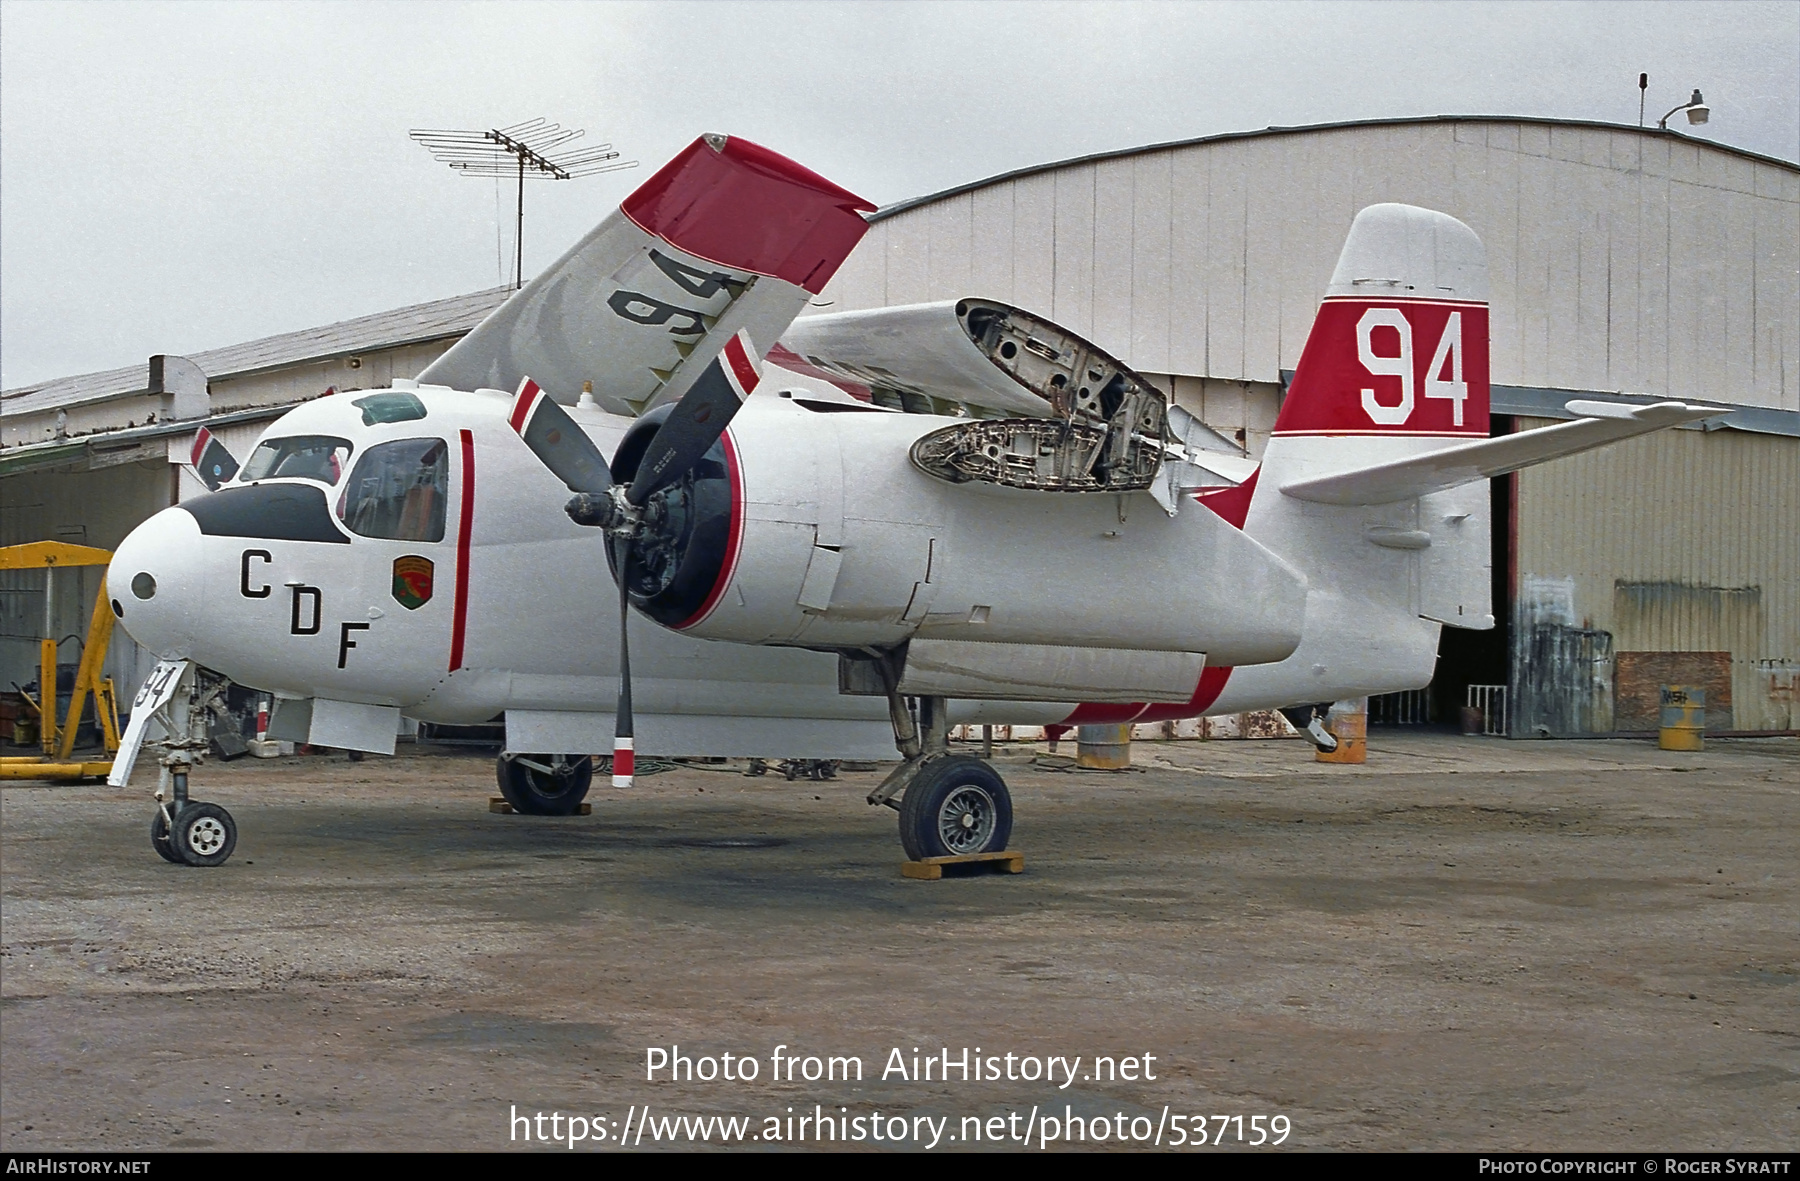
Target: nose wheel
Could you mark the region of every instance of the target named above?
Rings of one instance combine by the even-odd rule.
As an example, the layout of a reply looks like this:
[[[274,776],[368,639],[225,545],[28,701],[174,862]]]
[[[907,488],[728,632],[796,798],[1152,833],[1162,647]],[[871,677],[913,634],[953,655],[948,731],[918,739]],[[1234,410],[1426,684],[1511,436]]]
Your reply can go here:
[[[172,773],[173,789],[168,800],[160,804],[152,819],[150,831],[151,844],[156,853],[168,862],[199,867],[213,867],[224,864],[234,852],[237,837],[234,819],[224,807],[210,802],[192,801],[187,797],[187,773],[183,770]]]

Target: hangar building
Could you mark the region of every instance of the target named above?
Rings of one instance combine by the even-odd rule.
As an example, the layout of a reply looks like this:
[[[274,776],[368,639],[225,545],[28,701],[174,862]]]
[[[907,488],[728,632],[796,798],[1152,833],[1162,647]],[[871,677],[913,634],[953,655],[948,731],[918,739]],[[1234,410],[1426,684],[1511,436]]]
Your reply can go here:
[[[1164,385],[1177,401],[1260,456],[1351,218],[1364,205],[1393,200],[1443,209],[1471,225],[1487,244],[1491,274],[1494,431],[1525,429],[1569,417],[1562,404],[1575,397],[1676,398],[1722,406],[1716,418],[1495,481],[1495,631],[1447,633],[1432,690],[1377,703],[1377,720],[1452,720],[1473,684],[1490,701],[1489,726],[1519,736],[1632,732],[1653,729],[1656,685],[1672,681],[1707,685],[1709,729],[1772,732],[1800,726],[1800,347],[1800,166],[1662,130],[1523,118],[1445,117],[1268,129],[1119,151],[1028,169],[887,207],[818,302],[833,311],[976,296],[1017,304],[1070,327]],[[198,425],[209,425],[241,457],[266,423],[298,400],[415,374],[506,297],[501,288],[196,355],[208,399],[197,406],[153,385],[150,365],[67,378],[0,394],[0,545],[49,537],[110,548],[153,511],[200,489],[174,467]],[[0,574],[0,686],[30,678],[42,615],[41,578]],[[57,634],[79,634],[98,582],[58,581]],[[123,635],[108,667],[127,695],[143,670]]]
[[[1575,397],[1672,398],[1733,408],[1697,429],[1666,432],[1496,480],[1495,633],[1447,632],[1433,694],[1379,704],[1389,716],[1455,718],[1470,683],[1506,685],[1512,735],[1653,730],[1660,682],[1705,683],[1711,730],[1788,730],[1800,725],[1794,700],[1800,668],[1800,259],[1800,167],[1661,130],[1516,118],[1435,118],[1269,129],[1120,151],[1022,170],[888,207],[820,298],[834,311],[975,296],[1007,302],[1049,316],[1162,383],[1175,400],[1260,455],[1353,215],[1368,204],[1396,201],[1443,210],[1471,225],[1486,243],[1490,268],[1494,430],[1502,433],[1572,417],[1561,407]]]

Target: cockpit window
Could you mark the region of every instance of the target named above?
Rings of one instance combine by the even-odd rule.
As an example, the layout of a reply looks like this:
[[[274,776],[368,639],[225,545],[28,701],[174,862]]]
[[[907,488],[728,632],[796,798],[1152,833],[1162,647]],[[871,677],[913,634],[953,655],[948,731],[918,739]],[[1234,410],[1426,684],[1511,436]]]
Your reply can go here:
[[[366,426],[416,420],[426,417],[427,411],[421,399],[412,393],[404,391],[383,391],[354,400],[352,404],[362,411],[362,423]]]
[[[353,533],[372,538],[436,542],[444,538],[448,479],[448,449],[444,440],[427,438],[390,442],[369,448],[360,458],[338,501],[338,516]]]
[[[316,434],[264,440],[255,449],[240,476],[240,481],[246,483],[269,478],[303,478],[334,485],[340,480],[353,448],[349,440]]]

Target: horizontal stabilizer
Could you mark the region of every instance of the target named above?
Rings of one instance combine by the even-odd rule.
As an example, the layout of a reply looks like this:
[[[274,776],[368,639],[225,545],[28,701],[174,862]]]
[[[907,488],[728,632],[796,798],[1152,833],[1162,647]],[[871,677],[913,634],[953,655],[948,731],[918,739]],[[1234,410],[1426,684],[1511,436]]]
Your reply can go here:
[[[1584,416],[1574,421],[1513,434],[1455,445],[1411,457],[1281,484],[1282,494],[1311,502],[1340,505],[1376,505],[1405,500],[1499,475],[1629,438],[1717,415],[1720,409],[1669,401],[1646,406],[1581,400],[1567,402],[1568,411]]]

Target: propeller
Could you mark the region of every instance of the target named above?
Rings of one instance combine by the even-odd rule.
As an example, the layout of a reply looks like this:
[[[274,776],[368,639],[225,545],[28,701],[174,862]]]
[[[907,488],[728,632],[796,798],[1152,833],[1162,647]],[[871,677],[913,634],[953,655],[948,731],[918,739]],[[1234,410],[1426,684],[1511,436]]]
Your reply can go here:
[[[235,476],[239,469],[239,464],[229,450],[206,428],[202,427],[197,433],[191,446],[187,465],[197,478],[211,491],[216,491]]]
[[[740,330],[680,399],[647,448],[628,487],[615,482],[604,456],[566,411],[527,376],[520,383],[508,422],[542,463],[574,493],[565,510],[575,523],[605,529],[620,592],[619,679],[612,780],[614,787],[631,787],[635,761],[627,623],[631,605],[626,574],[647,501],[655,494],[680,482],[717,442],[761,377],[748,331]]]

